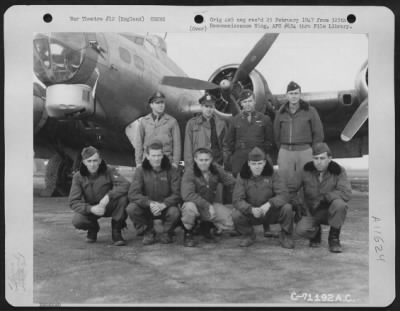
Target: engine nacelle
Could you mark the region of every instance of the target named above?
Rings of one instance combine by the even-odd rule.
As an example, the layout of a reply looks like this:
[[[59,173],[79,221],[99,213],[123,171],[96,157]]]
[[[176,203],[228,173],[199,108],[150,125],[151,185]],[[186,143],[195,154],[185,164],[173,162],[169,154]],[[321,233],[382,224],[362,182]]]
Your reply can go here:
[[[366,61],[362,66],[359,72],[356,77],[355,82],[355,88],[357,92],[359,98],[361,103],[365,98],[369,97],[368,96],[368,64]]]
[[[249,89],[254,92],[256,101],[256,111],[265,112],[268,110],[272,111],[274,100],[265,78],[257,70],[253,70],[246,79],[240,80],[231,92],[236,99],[243,89]],[[222,91],[218,90],[209,92],[217,97],[216,109],[221,116],[229,117],[232,115],[229,111],[229,103],[224,96],[224,84],[232,80],[240,64],[230,64],[219,68],[213,73],[209,79],[209,81],[222,86]]]

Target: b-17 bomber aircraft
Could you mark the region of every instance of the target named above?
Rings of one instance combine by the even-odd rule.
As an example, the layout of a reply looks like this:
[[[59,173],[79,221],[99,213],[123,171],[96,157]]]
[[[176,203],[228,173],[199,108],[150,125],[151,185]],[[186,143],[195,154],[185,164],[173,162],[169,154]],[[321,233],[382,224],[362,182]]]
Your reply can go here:
[[[272,94],[266,80],[256,67],[272,46],[279,34],[268,33],[263,35],[240,64],[223,64],[212,73],[208,81],[188,77],[168,55],[166,40],[157,35],[148,35],[129,33],[39,33],[34,36],[33,44],[35,76],[39,81],[33,83],[34,121],[34,146],[35,158],[49,159],[46,169],[46,189],[42,195],[68,195],[72,174],[80,162],[80,149],[90,144],[101,150],[102,156],[109,165],[135,166],[134,156],[135,134],[138,119],[151,111],[146,101],[158,89],[166,95],[166,111],[177,119],[180,126],[182,139],[187,120],[201,110],[198,100],[205,89],[217,97],[216,112],[221,118],[228,119],[240,110],[236,99],[243,88],[254,90],[256,101],[256,109],[273,117],[276,111],[285,101],[285,94]],[[368,126],[366,121],[368,116],[368,63],[364,62],[356,76],[354,89],[332,92],[302,93],[302,98],[318,109],[324,128],[326,141],[330,146],[335,157],[360,157],[368,152]],[[277,149],[272,156],[276,159]]]

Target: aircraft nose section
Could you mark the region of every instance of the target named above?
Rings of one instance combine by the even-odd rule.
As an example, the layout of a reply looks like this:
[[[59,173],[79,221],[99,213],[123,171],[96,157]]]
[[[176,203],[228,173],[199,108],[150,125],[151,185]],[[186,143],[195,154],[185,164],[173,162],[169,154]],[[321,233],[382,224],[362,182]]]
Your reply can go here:
[[[88,46],[85,36],[81,33],[53,33],[49,34],[36,34],[33,41],[34,59],[34,72],[38,79],[47,85],[55,83],[61,83],[72,79],[79,70],[83,62],[87,46]]]

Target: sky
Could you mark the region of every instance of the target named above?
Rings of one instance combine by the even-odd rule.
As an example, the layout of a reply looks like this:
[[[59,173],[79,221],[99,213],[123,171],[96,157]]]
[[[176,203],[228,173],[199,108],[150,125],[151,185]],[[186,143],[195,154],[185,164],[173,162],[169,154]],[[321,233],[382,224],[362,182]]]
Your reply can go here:
[[[362,34],[302,34],[284,33],[279,35],[267,54],[261,61],[256,68],[266,79],[273,94],[285,94],[288,81],[296,81],[302,88],[302,92],[314,92],[333,91],[353,89],[356,76],[364,61],[368,59],[368,40],[366,35]],[[240,34],[207,34],[168,33],[166,39],[168,54],[190,77],[207,80],[215,70],[224,65],[234,63],[240,63],[261,37],[262,33]],[[361,158],[345,159],[335,159],[347,168],[358,169],[368,168],[368,155]]]
[[[273,94],[281,94],[286,92],[286,87],[289,81],[294,80],[302,86],[302,91],[307,92],[344,90],[354,88],[354,80],[362,64],[368,57],[368,38],[363,34],[283,34],[279,35],[267,54],[256,67],[265,77]],[[168,33],[166,39],[169,56],[191,77],[207,80],[215,70],[224,65],[232,63],[240,63],[256,43],[262,37],[262,33],[240,34],[184,34]]]

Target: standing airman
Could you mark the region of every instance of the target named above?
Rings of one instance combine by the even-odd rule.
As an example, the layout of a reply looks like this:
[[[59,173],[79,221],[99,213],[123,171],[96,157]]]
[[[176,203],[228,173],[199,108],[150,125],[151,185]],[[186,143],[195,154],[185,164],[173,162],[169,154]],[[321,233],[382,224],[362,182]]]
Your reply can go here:
[[[278,157],[278,166],[281,175],[287,184],[288,179],[297,178],[302,171],[305,164],[312,160],[312,145],[323,141],[324,137],[323,127],[317,110],[301,99],[301,87],[296,83],[292,81],[287,85],[287,101],[279,110],[275,116],[274,125],[274,132],[275,142],[279,150]]]
[[[184,156],[185,166],[191,167],[193,164],[193,152],[199,148],[206,148],[212,151],[214,162],[223,165],[223,143],[227,130],[227,126],[226,122],[218,117],[215,113],[215,106],[216,98],[210,94],[206,94],[198,100],[202,107],[202,111],[201,115],[196,116],[189,120],[186,126],[184,148]]]
[[[160,140],[163,144],[163,152],[169,159],[172,164],[176,167],[178,166],[181,159],[181,138],[179,125],[176,119],[165,112],[165,107],[166,103],[164,94],[158,91],[149,98],[148,102],[152,111],[152,112],[141,119],[137,131],[137,136],[135,142],[135,155],[136,165],[140,166],[144,159],[144,152],[149,143],[153,140],[156,139]]]

